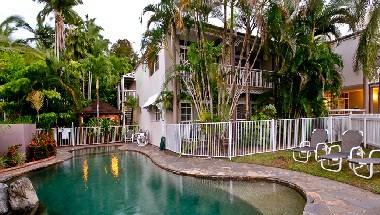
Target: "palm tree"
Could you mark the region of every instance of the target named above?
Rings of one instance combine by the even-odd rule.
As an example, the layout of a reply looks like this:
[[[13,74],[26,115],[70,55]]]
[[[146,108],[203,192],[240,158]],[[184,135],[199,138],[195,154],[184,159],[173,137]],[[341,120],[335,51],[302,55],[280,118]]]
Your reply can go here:
[[[341,67],[342,63],[341,59],[337,55],[333,53],[326,42],[329,37],[339,37],[339,31],[335,24],[347,23],[352,26],[352,22],[353,18],[346,8],[340,7],[332,3],[327,4],[322,0],[309,0],[300,7],[299,3],[286,5],[278,2],[272,2],[267,14],[266,13],[268,30],[266,39],[272,54],[275,58],[274,62],[278,77],[282,79],[277,83],[276,92],[276,100],[279,113],[286,117],[313,116],[322,114],[323,110],[323,91],[328,90],[336,94],[338,93],[341,81],[336,67]]]
[[[16,52],[25,54],[32,57],[36,57],[38,59],[42,59],[44,56],[44,54],[37,50],[31,47],[26,44],[21,40],[17,39],[12,39],[11,36],[14,32],[21,28],[28,30],[32,29],[28,23],[24,21],[25,20],[21,17],[16,15],[14,15],[7,18],[3,21],[0,24],[0,50],[3,51],[14,51]]]
[[[367,0],[363,1],[361,5],[351,5],[355,2],[350,2],[352,10],[358,14],[357,19],[357,27],[361,30],[360,37],[355,59],[354,66],[354,71],[362,71],[364,76],[368,79],[371,80],[378,78],[379,83],[378,87],[380,88],[380,76],[377,72],[379,66],[378,64],[378,60],[380,48],[379,40],[380,38],[380,1],[376,0],[373,1]],[[368,90],[368,83],[364,80],[364,89]],[[368,98],[368,92],[364,90],[365,98]],[[380,91],[379,89],[377,97],[380,98]],[[378,110],[380,113],[380,105],[378,105]],[[368,99],[365,99],[367,104]],[[367,106],[368,104],[364,105]]]
[[[70,23],[76,23],[80,20],[79,16],[73,9],[73,7],[79,4],[83,4],[82,0],[33,0],[45,4],[45,7],[39,12],[38,17],[38,22],[43,22],[49,14],[54,13],[55,21],[55,55],[59,60],[60,54],[65,47],[65,22]]]

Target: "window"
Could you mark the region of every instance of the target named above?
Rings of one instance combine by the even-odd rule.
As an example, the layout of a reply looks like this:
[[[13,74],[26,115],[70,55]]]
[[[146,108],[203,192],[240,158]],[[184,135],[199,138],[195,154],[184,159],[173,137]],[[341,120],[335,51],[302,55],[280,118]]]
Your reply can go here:
[[[181,64],[186,63],[188,59],[187,55],[188,51],[188,42],[184,40],[180,40],[180,62]]]
[[[155,106],[154,110],[155,108],[155,121],[160,121],[162,117],[162,113],[160,109]]]
[[[181,103],[180,111],[181,122],[187,122],[192,121],[192,108],[191,103]]]
[[[153,67],[150,67],[149,70],[149,74],[151,77],[154,73],[155,72],[159,69],[159,55],[157,55],[154,60]]]
[[[239,120],[244,120],[246,118],[245,115],[245,105],[243,104],[238,104],[236,108],[236,118]]]
[[[157,55],[155,59],[154,67],[154,71],[160,70],[159,69],[159,55]]]

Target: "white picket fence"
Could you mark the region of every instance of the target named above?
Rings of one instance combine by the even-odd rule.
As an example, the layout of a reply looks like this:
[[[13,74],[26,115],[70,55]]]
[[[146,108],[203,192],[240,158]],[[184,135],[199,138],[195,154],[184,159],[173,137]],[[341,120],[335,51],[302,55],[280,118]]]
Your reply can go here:
[[[126,131],[131,130],[137,132],[140,126],[134,125],[127,125],[125,126],[111,126],[109,130],[105,131],[99,127],[83,127],[61,128],[52,128],[50,132],[52,132],[56,141],[58,146],[74,146],[89,145],[109,143],[119,143],[126,142]],[[43,132],[47,132],[47,130],[41,129],[37,129],[37,134]]]
[[[290,149],[298,146],[301,141],[310,140],[311,133],[315,129],[326,129],[328,132],[328,142],[336,142],[341,141],[343,132],[350,129],[363,131],[365,135],[364,138],[364,144],[380,147],[380,115],[351,115],[349,116],[339,116],[319,118],[283,119],[271,120],[206,123],[172,124],[166,125],[166,148],[182,155],[212,157],[225,157],[229,158],[267,152]]]

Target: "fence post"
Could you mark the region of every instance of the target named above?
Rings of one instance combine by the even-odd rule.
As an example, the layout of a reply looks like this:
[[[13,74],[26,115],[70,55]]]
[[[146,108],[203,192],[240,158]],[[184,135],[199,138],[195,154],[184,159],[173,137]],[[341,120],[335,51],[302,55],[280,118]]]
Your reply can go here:
[[[75,146],[75,132],[74,123],[72,123],[71,134],[72,147],[73,146]]]
[[[275,121],[273,118],[271,121],[271,132],[272,146],[272,150],[273,152],[277,151],[276,136]]]
[[[228,142],[229,140],[228,145],[228,156],[231,161],[232,159],[232,135],[233,137],[232,130],[232,123],[230,120],[228,125],[229,129],[229,135]]]
[[[349,122],[348,129],[351,130],[352,128],[352,116],[350,113],[349,118]]]
[[[177,124],[178,130],[177,135],[178,133],[179,145],[179,153],[181,157],[182,154],[182,139],[181,128],[181,124]]]
[[[333,119],[331,115],[329,118],[329,126],[328,133],[329,131],[330,141],[328,142],[332,143],[333,141]]]
[[[364,146],[366,149],[367,145],[367,120],[366,115],[364,115],[363,122],[363,140]]]

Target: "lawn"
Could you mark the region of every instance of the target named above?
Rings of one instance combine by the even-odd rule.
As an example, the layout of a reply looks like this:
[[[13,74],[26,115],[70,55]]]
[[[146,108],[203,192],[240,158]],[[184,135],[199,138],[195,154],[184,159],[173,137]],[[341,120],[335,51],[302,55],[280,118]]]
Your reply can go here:
[[[257,164],[285,169],[301,172],[307,173],[308,174],[326,178],[341,182],[355,186],[364,189],[368,190],[374,193],[380,194],[380,173],[378,174],[375,173],[372,179],[367,180],[359,177],[354,174],[352,170],[349,169],[347,162],[344,162],[342,172],[336,173],[330,172],[322,169],[319,162],[318,164],[314,159],[314,156],[307,164],[296,162],[293,160],[291,151],[280,151],[275,153],[266,153],[234,158],[232,161],[240,163],[248,163]],[[367,175],[367,170],[364,166],[362,173],[366,172]],[[375,171],[380,169],[375,167]],[[367,151],[366,153],[367,157],[368,155]],[[379,153],[376,155],[379,156]]]

